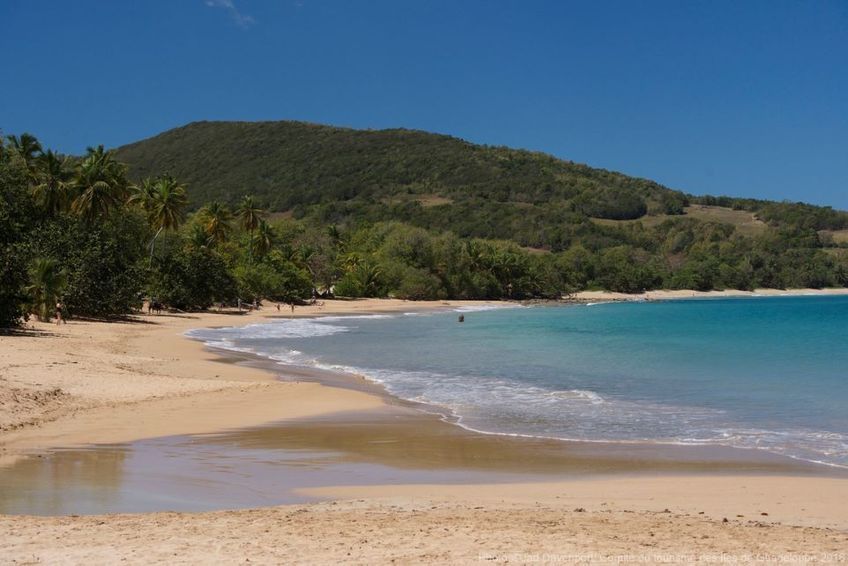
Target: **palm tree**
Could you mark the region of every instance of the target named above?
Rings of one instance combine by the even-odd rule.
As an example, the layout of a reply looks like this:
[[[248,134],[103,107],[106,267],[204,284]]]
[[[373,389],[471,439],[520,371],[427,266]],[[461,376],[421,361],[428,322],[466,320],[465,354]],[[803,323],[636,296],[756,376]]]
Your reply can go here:
[[[192,246],[199,249],[208,247],[209,242],[209,238],[203,226],[196,224],[192,224],[185,240]]]
[[[512,299],[514,288],[514,284],[517,283],[526,270],[526,263],[521,255],[507,248],[497,247],[492,250],[491,260],[491,271],[501,286],[503,295]]]
[[[344,236],[337,226],[334,224],[327,227],[327,234],[331,242],[339,252],[344,252],[346,248],[346,241]]]
[[[70,203],[73,184],[73,172],[69,164],[69,159],[56,154],[51,149],[36,158],[36,167],[35,182],[32,187],[31,191],[34,198],[41,208],[48,214],[54,214],[67,209]]]
[[[369,260],[364,260],[355,267],[353,271],[353,275],[358,283],[364,296],[368,297],[377,296],[380,284],[380,279],[382,276],[382,271],[379,266],[372,264]]]
[[[471,269],[477,271],[481,271],[485,269],[486,265],[486,252],[487,252],[482,243],[476,240],[470,240],[465,243],[465,250]]]
[[[293,262],[298,265],[306,268],[311,271],[311,260],[316,256],[317,252],[316,248],[308,243],[301,243],[297,248],[293,257]]]
[[[51,258],[36,258],[31,264],[29,270],[29,277],[30,283],[25,289],[32,299],[40,321],[48,321],[53,307],[57,302],[66,284],[66,277],[63,271],[58,268],[58,262]]]
[[[130,198],[129,202],[136,202],[145,212],[151,227],[156,231],[150,243],[150,261],[152,265],[155,242],[163,230],[175,230],[182,224],[185,218],[185,207],[188,203],[185,186],[167,174],[152,181],[146,179]]]
[[[127,203],[128,204],[137,206],[148,215],[153,202],[155,190],[154,185],[154,179],[150,178],[145,178],[140,184],[129,187],[130,193]]]
[[[126,167],[116,161],[111,151],[107,152],[102,145],[95,148],[88,147],[86,155],[77,167],[76,176],[76,187],[78,194],[71,207],[74,212],[89,221],[107,216],[113,210],[118,208],[125,202],[129,184],[126,178]]]
[[[355,251],[347,254],[342,258],[342,265],[345,272],[351,272],[361,265],[364,261],[361,255]]]
[[[255,250],[257,254],[260,258],[264,257],[272,248],[274,241],[274,235],[273,230],[269,224],[263,220],[260,220],[256,233],[253,235],[251,245]]]
[[[42,153],[42,146],[35,136],[28,133],[23,133],[20,137],[12,135],[7,137],[10,143],[10,146],[25,162],[29,178],[32,183],[35,180],[36,172],[36,160],[38,155]]]
[[[249,235],[249,256],[252,263],[253,251],[253,231],[257,229],[262,221],[263,210],[256,206],[253,196],[244,196],[241,201],[236,211],[236,215],[242,228],[248,231]]]
[[[207,243],[216,245],[227,241],[232,230],[232,214],[228,208],[215,200],[205,206],[200,212],[200,217],[203,224],[203,228],[207,236]]]

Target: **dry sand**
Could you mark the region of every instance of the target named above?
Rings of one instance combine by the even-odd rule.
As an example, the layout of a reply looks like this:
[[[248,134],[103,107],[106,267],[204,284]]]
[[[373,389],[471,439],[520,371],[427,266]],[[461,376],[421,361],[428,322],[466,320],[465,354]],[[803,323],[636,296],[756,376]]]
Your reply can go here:
[[[768,558],[772,561],[848,561],[848,480],[838,478],[707,474],[701,475],[621,476],[526,484],[455,486],[386,486],[323,488],[310,493],[342,501],[300,506],[193,514],[167,513],[81,517],[38,517],[0,516],[0,563],[201,563],[218,562],[303,563],[354,562],[358,563],[498,561],[521,562],[721,561]],[[219,362],[198,343],[179,337],[187,328],[244,324],[285,313],[269,307],[257,313],[143,316],[131,323],[72,322],[59,327],[39,323],[19,335],[0,338],[0,465],[36,449],[96,442],[117,442],[160,435],[196,433],[382,406],[385,399],[365,392],[305,383],[276,382],[268,371]],[[333,301],[322,307],[297,308],[296,315],[407,310],[444,307],[448,304],[395,301]],[[623,299],[592,295],[583,300]]]
[[[279,419],[292,418],[342,410],[356,410],[383,404],[379,397],[307,383],[280,382],[269,372],[246,366],[220,363],[220,357],[204,349],[201,343],[181,336],[191,328],[244,325],[280,317],[405,311],[462,306],[469,302],[411,302],[394,300],[327,301],[323,306],[297,307],[293,315],[284,308],[278,312],[271,303],[259,311],[168,315],[136,316],[129,321],[112,323],[75,321],[60,325],[32,322],[19,334],[0,336],[0,455],[32,448],[121,441],[175,434],[184,434],[255,425]]]
[[[149,515],[118,515],[103,517],[20,518],[0,516],[0,559],[10,563],[68,563],[203,564],[232,563],[287,564],[552,563],[734,563],[738,562],[799,563],[833,563],[848,560],[848,536],[842,531],[771,524],[767,517],[729,518],[727,523],[698,515],[659,511],[607,510],[603,507],[581,508],[559,503],[503,502],[427,500],[405,497],[385,500],[356,500],[343,502],[199,514],[160,513]]]

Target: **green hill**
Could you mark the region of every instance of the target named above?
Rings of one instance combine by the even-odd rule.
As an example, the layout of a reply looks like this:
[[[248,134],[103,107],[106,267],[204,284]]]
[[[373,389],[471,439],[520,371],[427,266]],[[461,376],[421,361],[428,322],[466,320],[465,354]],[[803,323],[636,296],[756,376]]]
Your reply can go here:
[[[796,287],[842,285],[848,280],[848,213],[807,204],[724,197],[687,195],[654,182],[567,161],[537,152],[472,144],[453,137],[409,130],[356,130],[294,122],[198,122],[117,149],[117,158],[129,165],[130,176],[136,179],[169,173],[186,182],[194,209],[213,199],[232,204],[248,193],[275,213],[271,218],[301,220],[300,226],[321,231],[332,225],[348,241],[345,252],[371,259],[384,274],[397,267],[385,257],[399,255],[417,269],[438,274],[445,259],[417,239],[410,230],[425,228],[433,239],[442,235],[514,242],[533,254],[537,280],[565,278],[566,282],[544,283],[539,287],[598,288],[633,291],[648,288]],[[404,241],[387,252],[381,247],[394,240]]]
[[[447,229],[462,237],[510,239],[526,247],[556,251],[567,249],[579,240],[597,249],[623,243],[632,244],[632,220],[651,227],[684,214],[693,223],[716,223],[730,226],[742,236],[760,235],[762,226],[830,232],[848,229],[848,215],[825,207],[722,197],[694,197],[650,181],[563,160],[542,153],[473,144],[453,137],[406,129],[360,130],[286,121],[280,122],[196,122],[117,149],[117,158],[129,164],[131,177],[137,179],[169,172],[188,184],[193,209],[215,199],[230,204],[249,193],[270,210],[327,224],[348,225],[393,220],[442,231]],[[738,210],[748,223],[733,222]]]
[[[129,164],[131,177],[140,178],[168,172],[187,182],[193,207],[213,199],[231,203],[248,192],[273,211],[291,211],[296,217],[313,214],[328,222],[362,219],[373,220],[393,219],[454,231],[460,235],[516,239],[527,246],[556,247],[555,226],[587,217],[622,220],[639,218],[648,212],[680,212],[686,196],[653,182],[557,159],[545,154],[507,148],[476,145],[448,136],[408,130],[356,130],[294,122],[197,122],[118,149],[117,158]],[[545,236],[526,229],[533,225],[549,227],[555,233]]]

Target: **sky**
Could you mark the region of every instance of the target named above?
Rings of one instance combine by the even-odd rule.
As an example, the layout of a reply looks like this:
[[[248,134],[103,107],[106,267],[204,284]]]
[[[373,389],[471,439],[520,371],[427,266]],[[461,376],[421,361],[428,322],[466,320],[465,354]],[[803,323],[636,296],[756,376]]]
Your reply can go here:
[[[453,135],[473,142],[530,149],[594,166],[648,178],[693,194],[715,194],[810,202],[848,210],[848,0],[643,1],[445,0],[125,0],[0,0],[0,129],[5,134],[33,133],[50,148],[77,155],[90,145],[120,146],[196,120],[297,120],[359,128],[405,127]]]

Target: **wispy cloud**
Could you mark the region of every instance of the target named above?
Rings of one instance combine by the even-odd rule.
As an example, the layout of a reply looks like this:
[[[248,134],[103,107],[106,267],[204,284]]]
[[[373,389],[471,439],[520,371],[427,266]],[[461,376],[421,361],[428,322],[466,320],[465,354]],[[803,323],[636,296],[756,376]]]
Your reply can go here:
[[[240,12],[232,0],[205,0],[206,5],[213,8],[222,8],[226,10],[235,24],[241,28],[246,29],[256,23],[255,19],[250,15]]]

